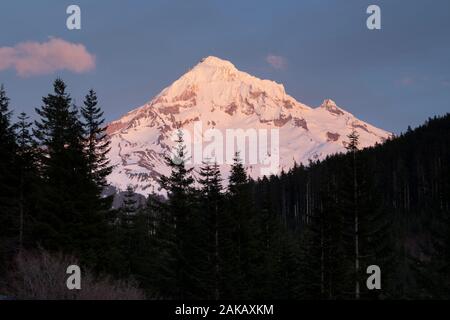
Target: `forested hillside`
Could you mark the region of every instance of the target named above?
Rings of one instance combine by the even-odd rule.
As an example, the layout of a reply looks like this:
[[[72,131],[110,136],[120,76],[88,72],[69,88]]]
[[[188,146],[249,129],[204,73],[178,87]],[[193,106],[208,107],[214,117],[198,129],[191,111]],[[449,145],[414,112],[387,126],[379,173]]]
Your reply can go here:
[[[432,119],[413,131],[409,127],[407,132],[376,147],[353,152],[350,145],[350,153],[330,157],[323,162],[311,163],[308,167],[298,166],[287,173],[254,184],[254,198],[259,211],[270,211],[279,216],[283,225],[300,239],[300,288],[307,297],[334,298],[355,296],[355,261],[360,260],[361,297],[374,297],[365,290],[366,266],[373,264],[380,265],[384,283],[378,296],[390,298],[448,297],[449,293],[449,213],[450,115]],[[355,253],[355,236],[359,237],[359,259]],[[359,217],[357,233],[355,229],[355,215]]]

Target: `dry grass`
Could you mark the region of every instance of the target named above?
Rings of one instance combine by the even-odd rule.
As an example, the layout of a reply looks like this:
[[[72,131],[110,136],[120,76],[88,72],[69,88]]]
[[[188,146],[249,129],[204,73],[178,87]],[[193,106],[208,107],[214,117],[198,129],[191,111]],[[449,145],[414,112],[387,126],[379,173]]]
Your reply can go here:
[[[140,300],[145,299],[143,291],[139,289],[135,283],[131,281],[121,281],[113,280],[108,277],[96,277],[88,270],[82,270],[81,275],[81,290],[69,290],[66,285],[66,280],[70,275],[66,274],[67,266],[77,264],[77,260],[72,257],[59,254],[51,254],[43,250],[33,252],[23,252],[16,257],[15,264],[15,270],[8,275],[7,282],[6,293],[10,296],[20,299],[33,300],[128,300]]]

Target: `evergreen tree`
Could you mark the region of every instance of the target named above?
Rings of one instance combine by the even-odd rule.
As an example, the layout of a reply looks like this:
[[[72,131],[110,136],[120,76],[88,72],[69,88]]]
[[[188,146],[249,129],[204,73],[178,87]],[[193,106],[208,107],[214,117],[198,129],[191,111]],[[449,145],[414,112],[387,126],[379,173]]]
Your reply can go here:
[[[16,127],[18,144],[17,151],[16,163],[19,174],[18,202],[19,208],[19,245],[22,250],[24,244],[24,240],[31,228],[30,213],[33,213],[35,210],[34,206],[36,201],[35,196],[35,191],[39,184],[39,179],[37,171],[37,166],[36,162],[37,158],[35,141],[31,135],[30,130],[32,124],[28,121],[29,117],[23,112],[19,115]]]
[[[351,202],[352,211],[353,217],[353,231],[352,229],[354,252],[354,269],[355,285],[354,294],[355,299],[359,299],[360,297],[360,238],[359,240],[360,234],[360,220],[359,222],[360,216],[358,198],[359,187],[358,184],[358,175],[356,158],[356,154],[358,150],[359,136],[354,129],[351,134],[348,135],[349,142],[346,148],[351,154],[351,165],[352,171],[351,176],[352,182],[353,196]]]
[[[105,220],[111,208],[114,196],[113,195],[107,196],[104,195],[104,189],[107,185],[106,177],[112,172],[112,167],[108,158],[108,153],[110,150],[110,141],[106,133],[106,126],[104,126],[105,120],[103,116],[103,112],[99,106],[97,96],[95,91],[91,89],[86,96],[80,111],[83,121],[82,120],[85,158],[87,162],[88,178],[93,187],[91,195],[94,198],[92,203],[95,213],[98,217],[98,227],[106,229]],[[110,248],[101,252],[104,253],[103,259],[115,248]],[[101,239],[106,245],[107,237],[105,234]]]
[[[446,192],[448,192],[445,201],[445,205],[441,205],[441,210],[437,210],[436,203],[431,209],[436,216],[436,220],[432,226],[432,234],[433,236],[431,246],[428,250],[424,247],[424,251],[429,255],[429,261],[416,261],[416,271],[423,287],[427,298],[448,300],[450,297],[450,211],[449,206],[450,194],[447,181]],[[445,172],[448,173],[448,163]],[[443,176],[447,179],[448,175]]]
[[[162,176],[160,182],[163,189],[167,191],[167,202],[164,206],[165,215],[163,216],[163,220],[160,224],[161,230],[160,235],[165,238],[165,243],[164,248],[161,248],[161,253],[165,255],[162,262],[163,271],[166,278],[169,282],[164,289],[164,295],[173,298],[196,298],[201,287],[199,266],[194,263],[199,256],[199,248],[193,236],[196,235],[198,218],[196,217],[195,202],[196,196],[193,187],[194,180],[191,173],[193,168],[187,169],[185,164],[186,160],[186,148],[184,144],[182,132],[179,130],[174,155],[166,157],[166,164],[171,168],[171,172],[170,176]]]
[[[17,246],[17,209],[16,199],[17,189],[17,182],[15,168],[15,161],[16,143],[14,131],[14,127],[11,122],[12,111],[9,110],[9,99],[2,84],[0,87],[0,274],[3,270],[3,262],[6,262],[11,255],[15,250]]]
[[[36,128],[33,132],[37,140],[40,151],[40,165],[44,182],[41,191],[36,229],[34,227],[34,239],[45,248],[61,250],[79,255],[81,260],[96,267],[100,267],[107,243],[105,238],[106,230],[106,221],[103,203],[99,199],[98,186],[91,176],[88,158],[85,152],[84,137],[84,130],[78,116],[78,110],[72,103],[72,99],[66,91],[66,85],[60,78],[54,82],[54,92],[43,98],[43,104],[41,108],[35,109],[41,119],[35,122]]]
[[[224,235],[222,235],[222,219],[224,204],[222,190],[222,180],[219,167],[216,163],[212,164],[206,161],[200,169],[200,177],[199,181],[200,187],[200,209],[199,218],[204,231],[201,233],[205,234],[203,241],[206,253],[206,258],[203,264],[205,277],[203,284],[207,291],[207,298],[218,300],[221,296],[220,280],[222,277],[222,263],[220,254],[222,245],[221,241]]]
[[[122,272],[122,276],[130,275],[133,271],[133,262],[135,251],[135,242],[134,244],[135,236],[135,229],[137,228],[136,219],[136,215],[138,210],[136,198],[136,195],[132,186],[128,185],[124,195],[123,203],[119,211],[119,245],[123,260]]]
[[[86,152],[89,169],[93,179],[102,190],[106,185],[106,178],[112,171],[107,155],[110,149],[110,142],[107,138],[106,129],[104,122],[103,113],[98,105],[97,95],[94,90],[91,89],[84,99],[84,107],[81,108],[81,113],[83,117],[84,123],[86,146]]]
[[[365,158],[363,152],[358,150],[359,137],[354,130],[348,137],[349,141],[346,147],[349,152],[344,158],[342,165],[341,176],[337,186],[339,191],[337,197],[336,208],[342,216],[343,222],[343,233],[345,260],[347,272],[342,275],[341,279],[348,285],[344,287],[344,291],[348,293],[352,292],[353,299],[367,298],[378,298],[378,291],[369,291],[365,285],[365,271],[368,266],[375,265],[381,267],[385,279],[389,279],[392,255],[389,249],[394,245],[390,241],[390,217],[380,208],[381,202],[381,197],[370,170],[371,164],[369,158]]]
[[[10,99],[6,96],[6,90],[2,84],[0,87],[0,133],[2,138],[1,140],[2,154],[7,154],[5,153],[13,149],[14,149],[15,143],[14,128],[11,122],[12,111],[9,110],[9,103]]]
[[[273,185],[274,179],[269,180],[266,176],[258,184],[254,192],[260,200],[260,204],[256,203],[256,213],[254,230],[255,234],[255,251],[252,265],[251,290],[252,290],[251,297],[261,299],[292,299],[298,296],[297,289],[299,278],[299,254],[297,245],[298,239],[294,239],[292,233],[281,224],[282,219],[273,208]]]
[[[228,258],[226,269],[227,279],[223,279],[226,292],[226,296],[232,298],[250,298],[251,292],[252,274],[252,270],[257,248],[255,242],[256,230],[254,229],[256,222],[253,210],[254,207],[252,201],[250,184],[244,167],[238,153],[236,153],[230,174],[227,196],[226,200],[228,205],[226,211],[227,217],[231,225],[228,225],[229,233],[231,237],[231,246],[225,256]]]
[[[155,265],[159,263],[158,258],[159,235],[157,231],[158,214],[161,212],[160,207],[160,197],[154,194],[148,196],[145,207],[139,208],[133,217],[132,252],[132,275],[141,285],[147,292],[149,296],[158,296],[156,291],[158,283],[154,280],[159,276],[154,272],[158,270]]]
[[[440,219],[439,233],[435,233],[436,237],[434,244],[433,261],[431,264],[431,272],[432,280],[428,283],[428,287],[431,292],[433,292],[433,298],[446,299],[447,301],[450,297],[450,211],[447,210],[442,212]],[[435,285],[430,289],[430,285]]]
[[[311,299],[329,299],[344,298],[344,282],[346,271],[342,261],[344,256],[343,237],[343,221],[342,216],[336,205],[337,190],[335,173],[326,166],[322,166],[320,174],[317,179],[318,187],[316,200],[312,205],[311,214],[301,236],[301,248],[300,269],[301,277],[299,293],[302,298]]]

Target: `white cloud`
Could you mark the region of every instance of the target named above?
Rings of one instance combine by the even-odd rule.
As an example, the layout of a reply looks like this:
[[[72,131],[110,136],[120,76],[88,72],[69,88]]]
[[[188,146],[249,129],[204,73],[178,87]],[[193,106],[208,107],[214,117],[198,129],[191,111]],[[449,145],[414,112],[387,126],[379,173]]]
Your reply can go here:
[[[91,70],[95,68],[95,56],[88,52],[84,45],[80,44],[72,43],[66,41],[58,38],[51,38],[46,42],[41,43],[29,41],[19,43],[12,47],[0,47],[0,71],[8,69],[14,69],[20,77],[27,77],[36,75],[49,74],[61,70],[68,70],[77,73],[83,73]]]

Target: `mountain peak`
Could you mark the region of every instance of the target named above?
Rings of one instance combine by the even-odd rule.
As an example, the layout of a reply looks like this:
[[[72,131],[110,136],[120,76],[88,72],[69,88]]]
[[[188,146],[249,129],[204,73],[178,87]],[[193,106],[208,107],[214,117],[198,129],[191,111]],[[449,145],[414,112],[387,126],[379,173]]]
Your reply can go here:
[[[329,99],[325,99],[320,108],[322,108],[326,110],[332,114],[337,115],[337,116],[344,115],[344,110],[343,110],[337,106],[337,105],[334,100]]]
[[[321,106],[326,107],[337,107],[336,102],[331,99],[325,99],[322,104]]]
[[[282,85],[270,80],[261,79],[239,70],[231,62],[212,56],[204,58],[145,105],[130,112],[108,125],[108,132],[111,142],[111,149],[108,156],[114,168],[112,174],[107,178],[109,182],[120,189],[124,189],[131,184],[140,192],[147,194],[151,192],[160,193],[158,182],[161,175],[171,172],[164,160],[174,144],[171,138],[174,131],[180,127],[187,132],[185,143],[187,147],[194,151],[194,157],[198,162],[187,164],[198,169],[202,162],[203,151],[219,146],[215,153],[224,155],[227,147],[234,152],[234,143],[243,138],[246,146],[250,146],[250,140],[257,136],[256,149],[252,154],[257,156],[257,161],[250,156],[250,149],[245,150],[244,161],[249,174],[253,179],[257,179],[268,168],[266,160],[273,159],[277,163],[272,163],[276,169],[289,169],[295,163],[307,163],[311,160],[323,159],[328,155],[345,151],[344,138],[353,130],[357,130],[360,135],[360,142],[362,147],[370,146],[387,138],[390,134],[361,121],[346,111],[338,107],[333,100],[327,98],[319,108],[312,108],[303,104],[287,94]],[[229,173],[227,159],[219,160],[221,173],[226,181]],[[273,152],[259,148],[264,148],[263,141],[268,149],[270,139],[270,147],[277,149]],[[229,130],[236,133],[236,139],[227,137]],[[210,129],[214,129],[214,137],[210,136]],[[205,148],[198,153],[197,147]]]
[[[239,70],[229,61],[213,56],[207,56],[191,69],[168,87],[160,94],[158,98],[162,98],[173,103],[179,103],[185,102],[185,106],[191,106],[195,105],[206,106],[212,105],[227,108],[231,105],[241,106],[245,109],[253,110],[255,106],[263,104],[262,100],[266,100],[264,106],[278,108],[276,100],[282,104],[291,99],[292,105],[296,105],[292,98],[288,97],[286,93],[283,85],[270,80],[261,79]]]
[[[213,56],[208,56],[206,57],[201,59],[199,65],[213,67],[222,67],[236,69],[235,67],[230,61],[226,60]]]

